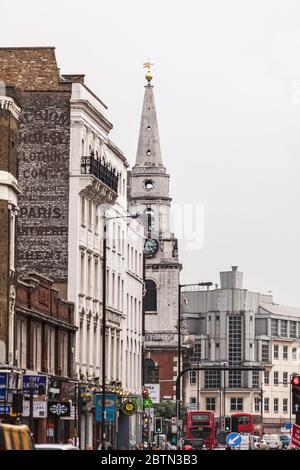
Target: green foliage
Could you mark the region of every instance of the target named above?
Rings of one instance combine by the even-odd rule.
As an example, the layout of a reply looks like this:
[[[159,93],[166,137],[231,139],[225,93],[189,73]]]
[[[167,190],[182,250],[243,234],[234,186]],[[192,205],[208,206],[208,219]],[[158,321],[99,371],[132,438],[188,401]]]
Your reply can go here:
[[[176,402],[171,400],[163,400],[158,404],[154,405],[155,412],[155,416],[164,418],[165,419],[171,419],[171,418],[176,416]],[[186,411],[187,411],[185,406],[181,404],[180,409],[180,418],[184,420],[185,422],[186,415]]]

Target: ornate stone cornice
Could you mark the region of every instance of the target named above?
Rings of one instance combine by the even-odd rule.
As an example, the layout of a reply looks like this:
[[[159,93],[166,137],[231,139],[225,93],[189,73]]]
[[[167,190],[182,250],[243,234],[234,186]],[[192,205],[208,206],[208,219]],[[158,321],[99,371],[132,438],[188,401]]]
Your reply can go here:
[[[87,175],[85,176],[81,175],[81,182],[87,185],[81,190],[81,194],[88,199],[91,199],[94,203],[99,204],[114,204],[118,196],[115,192],[95,177],[91,175]]]
[[[14,117],[18,120],[21,112],[21,109],[15,102],[11,97],[0,95],[0,107],[1,109],[10,111]]]

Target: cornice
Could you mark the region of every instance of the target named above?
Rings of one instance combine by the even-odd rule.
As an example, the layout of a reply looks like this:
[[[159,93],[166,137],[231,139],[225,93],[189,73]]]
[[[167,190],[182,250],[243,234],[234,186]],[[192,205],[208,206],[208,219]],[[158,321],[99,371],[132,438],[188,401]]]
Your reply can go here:
[[[0,108],[4,110],[10,111],[13,116],[18,120],[21,112],[21,109],[15,102],[11,97],[0,95]]]

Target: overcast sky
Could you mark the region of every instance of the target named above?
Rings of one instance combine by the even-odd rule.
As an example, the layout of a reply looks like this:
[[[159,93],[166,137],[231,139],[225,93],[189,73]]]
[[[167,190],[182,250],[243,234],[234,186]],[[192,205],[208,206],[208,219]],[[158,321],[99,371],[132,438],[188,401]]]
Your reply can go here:
[[[132,165],[135,158],[144,87],[142,64],[149,56],[154,64],[153,73],[163,159],[171,178],[171,191],[175,204],[204,204],[204,243],[202,249],[188,250],[184,241],[180,241],[180,256],[183,266],[182,282],[211,281],[219,282],[218,272],[236,264],[244,273],[244,287],[258,291],[273,291],[275,302],[300,306],[300,215],[300,2],[296,0],[87,0],[80,2],[65,0],[13,0],[1,0],[0,8],[1,28],[1,46],[55,46],[59,66],[62,73],[86,73],[86,84],[109,106],[109,117],[114,125],[112,140],[123,150]]]

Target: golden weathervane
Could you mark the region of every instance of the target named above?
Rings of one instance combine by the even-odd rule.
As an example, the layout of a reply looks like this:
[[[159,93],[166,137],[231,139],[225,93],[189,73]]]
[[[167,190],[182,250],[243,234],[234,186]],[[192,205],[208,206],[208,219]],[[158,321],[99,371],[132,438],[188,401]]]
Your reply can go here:
[[[147,69],[145,75],[146,80],[150,83],[153,78],[153,75],[151,71],[151,66],[154,65],[154,64],[150,62],[150,58],[147,63],[146,61],[143,65],[143,68]]]

